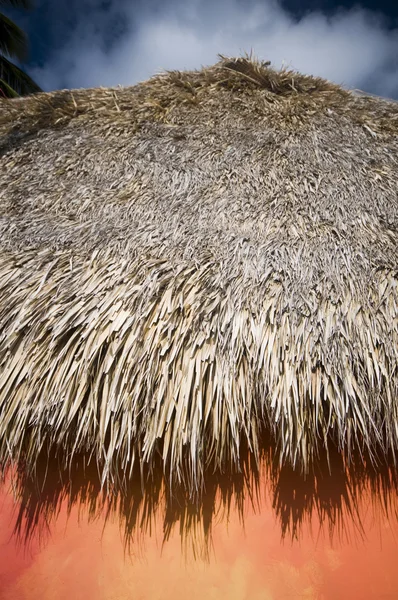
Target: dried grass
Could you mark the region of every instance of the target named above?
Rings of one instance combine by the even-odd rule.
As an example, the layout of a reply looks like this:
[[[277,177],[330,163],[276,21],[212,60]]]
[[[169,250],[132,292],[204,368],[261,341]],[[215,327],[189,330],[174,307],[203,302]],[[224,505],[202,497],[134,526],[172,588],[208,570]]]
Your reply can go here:
[[[97,459],[103,480],[115,477],[118,463],[128,478],[136,462],[149,471],[159,454],[168,479],[185,483],[192,492],[201,489],[205,469],[239,469],[242,442],[256,457],[263,432],[272,433],[281,460],[307,471],[318,454],[332,443],[349,455],[352,447],[395,453],[398,448],[398,246],[397,144],[398,104],[381,99],[356,96],[331,83],[289,71],[278,72],[252,58],[222,59],[215,66],[196,72],[168,72],[131,88],[65,91],[0,102],[0,463],[22,458],[33,465],[43,445],[62,449],[70,461],[76,452],[87,452]]]

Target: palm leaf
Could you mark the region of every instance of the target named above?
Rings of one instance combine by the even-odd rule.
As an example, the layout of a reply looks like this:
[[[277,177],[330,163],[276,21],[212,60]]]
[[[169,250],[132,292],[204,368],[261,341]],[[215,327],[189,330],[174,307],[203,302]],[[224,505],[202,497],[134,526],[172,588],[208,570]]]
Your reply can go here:
[[[7,88],[10,88],[19,95],[26,95],[42,91],[40,87],[23,71],[4,57],[5,56],[0,56],[0,81],[3,82],[3,81],[7,82]],[[4,93],[8,96],[7,89],[3,89]],[[4,87],[1,82],[1,87]]]
[[[4,94],[5,97],[10,98],[19,97],[18,93],[12,88],[2,79],[0,79],[0,93],[1,91],[0,97]]]
[[[10,57],[14,57],[23,61],[27,54],[28,46],[27,38],[24,32],[11,20],[0,12],[0,53]]]
[[[15,8],[28,9],[32,8],[32,4],[30,0],[0,0],[0,6],[12,7]]]

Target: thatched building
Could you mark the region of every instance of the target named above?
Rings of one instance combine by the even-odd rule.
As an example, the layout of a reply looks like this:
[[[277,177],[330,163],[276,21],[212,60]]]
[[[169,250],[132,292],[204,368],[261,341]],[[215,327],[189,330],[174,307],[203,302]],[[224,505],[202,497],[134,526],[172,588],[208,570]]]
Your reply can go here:
[[[354,447],[395,457],[398,443],[398,103],[354,94],[324,80],[285,70],[279,71],[250,58],[222,59],[216,65],[193,72],[167,72],[130,88],[51,92],[19,100],[0,100],[0,461],[23,460],[32,466],[42,449],[62,449],[62,457],[84,452],[97,460],[103,477],[122,472],[128,475],[136,464],[144,471],[160,459],[166,474],[199,489],[205,469],[238,469],[242,448],[259,455],[264,435],[271,436],[280,459],[304,470],[332,444],[348,456]]]

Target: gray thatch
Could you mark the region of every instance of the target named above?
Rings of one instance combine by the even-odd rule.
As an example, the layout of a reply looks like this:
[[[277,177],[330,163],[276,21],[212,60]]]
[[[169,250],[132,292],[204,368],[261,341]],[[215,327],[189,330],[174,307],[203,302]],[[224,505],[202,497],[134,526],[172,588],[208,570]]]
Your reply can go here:
[[[238,468],[242,446],[257,454],[265,431],[273,435],[280,459],[307,470],[320,451],[332,443],[349,454],[352,446],[389,453],[398,450],[398,104],[380,99],[357,96],[325,80],[271,67],[248,58],[221,59],[218,64],[197,72],[167,72],[131,88],[52,92],[17,101],[0,100],[0,462],[22,458],[32,465],[42,448],[61,448],[70,459],[76,451],[95,456],[104,479],[120,464],[128,476],[136,462],[146,470],[160,454],[165,473],[199,489],[205,469]]]

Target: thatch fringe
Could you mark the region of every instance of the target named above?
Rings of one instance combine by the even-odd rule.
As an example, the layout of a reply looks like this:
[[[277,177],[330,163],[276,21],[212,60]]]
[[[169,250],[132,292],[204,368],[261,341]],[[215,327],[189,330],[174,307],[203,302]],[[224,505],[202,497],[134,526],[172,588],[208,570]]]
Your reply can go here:
[[[100,517],[105,526],[108,520],[118,520],[126,549],[132,557],[142,551],[142,542],[156,530],[156,523],[163,529],[163,544],[169,540],[174,530],[178,528],[183,549],[203,558],[210,558],[213,526],[218,523],[227,523],[237,516],[243,525],[249,511],[273,513],[280,530],[282,539],[299,540],[304,528],[309,527],[316,538],[323,532],[330,536],[331,544],[357,535],[359,540],[367,537],[362,518],[372,513],[374,522],[379,519],[384,528],[386,521],[394,521],[398,515],[398,471],[388,465],[382,456],[372,467],[372,457],[354,454],[348,465],[336,448],[332,449],[329,458],[331,469],[324,456],[305,479],[289,465],[279,468],[275,462],[274,448],[262,448],[260,461],[257,465],[246,451],[241,453],[241,468],[239,472],[222,474],[214,472],[206,473],[206,489],[204,494],[194,498],[190,497],[184,485],[170,488],[161,468],[156,468],[143,480],[137,468],[126,486],[120,478],[103,487],[95,463],[83,455],[76,455],[70,468],[65,468],[66,460],[61,456],[50,456],[43,451],[33,470],[21,464],[6,477],[16,502],[15,537],[26,548],[39,538],[44,542],[61,510],[67,510],[69,515],[76,506],[81,514],[93,520]]]
[[[398,448],[398,314],[397,310],[398,236],[397,157],[398,105],[378,99],[357,97],[329,82],[287,71],[276,72],[266,64],[248,58],[222,59],[216,66],[197,72],[163,74],[132,88],[54,92],[0,104],[0,462],[23,457],[33,463],[44,444],[64,448],[70,458],[76,452],[90,452],[96,457],[103,479],[114,476],[118,464],[128,476],[137,460],[146,469],[160,454],[166,475],[198,491],[206,469],[239,468],[242,443],[256,456],[264,431],[272,433],[281,459],[308,471],[313,460],[332,443],[349,454],[353,446],[395,453]]]

